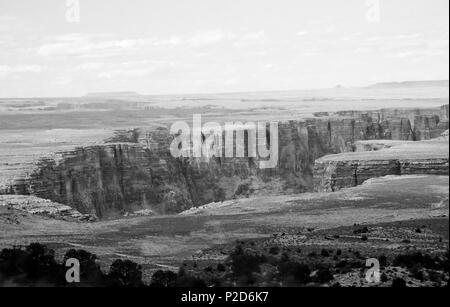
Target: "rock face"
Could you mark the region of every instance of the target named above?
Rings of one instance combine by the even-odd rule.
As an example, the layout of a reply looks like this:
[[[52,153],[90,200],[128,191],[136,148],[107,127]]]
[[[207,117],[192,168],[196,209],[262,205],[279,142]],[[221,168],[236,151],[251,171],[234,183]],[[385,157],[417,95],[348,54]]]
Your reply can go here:
[[[74,220],[83,221],[94,221],[95,217],[88,215],[81,214],[81,213],[69,206],[53,202],[49,200],[39,198],[34,196],[12,195],[0,195],[0,207],[8,207],[17,210],[26,212],[32,214],[48,216],[55,218]]]
[[[38,162],[36,171],[26,180],[17,183],[14,187],[13,191],[22,191],[26,194],[35,195],[42,198],[69,205],[83,213],[95,215],[101,218],[108,217],[117,217],[126,212],[153,207],[160,211],[171,211],[171,208],[162,208],[173,203],[190,205],[190,200],[183,177],[178,176],[180,170],[171,169],[171,165],[164,164],[159,157],[155,156],[138,144],[109,144],[105,145],[78,148],[73,151],[58,153],[61,157],[57,163],[54,159],[42,159]]]
[[[277,167],[272,169],[258,169],[259,158],[213,158],[209,159],[191,158],[174,159],[169,150],[172,137],[167,128],[141,129],[119,132],[109,141],[126,143],[108,143],[59,152],[49,157],[40,159],[31,173],[7,184],[0,184],[0,194],[12,194],[33,195],[71,206],[84,214],[94,214],[100,218],[112,218],[146,209],[156,213],[177,213],[196,206],[259,193],[298,193],[314,190],[313,172],[323,182],[319,184],[325,190],[358,184],[373,175],[374,168],[378,175],[421,172],[425,169],[436,169],[440,175],[446,162],[448,174],[448,160],[427,160],[413,161],[393,159],[364,162],[353,161],[319,162],[314,169],[315,160],[327,155],[358,150],[358,141],[383,139],[409,141],[428,139],[448,129],[448,107],[427,110],[385,110],[370,112],[341,112],[334,114],[320,114],[315,118],[279,123],[279,159]]]
[[[424,141],[420,142],[387,142],[384,147],[377,142],[371,147],[365,142],[360,148],[372,148],[375,151],[367,152],[341,153],[343,154],[326,156],[316,161],[314,171],[314,183],[315,191],[322,192],[326,192],[337,191],[344,188],[357,186],[372,178],[381,177],[389,175],[449,175],[449,168],[448,141]]]

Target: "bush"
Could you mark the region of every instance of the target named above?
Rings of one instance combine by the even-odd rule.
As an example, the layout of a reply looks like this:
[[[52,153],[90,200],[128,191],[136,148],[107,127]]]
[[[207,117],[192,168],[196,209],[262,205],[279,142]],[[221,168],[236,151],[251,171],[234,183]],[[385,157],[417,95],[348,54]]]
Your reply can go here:
[[[411,270],[413,268],[417,266],[422,267],[427,269],[438,270],[446,270],[448,267],[448,261],[445,260],[438,257],[433,257],[427,254],[423,255],[420,251],[412,254],[399,255],[395,257],[393,262],[394,266],[404,267]]]
[[[319,283],[322,284],[327,283],[333,280],[334,278],[333,274],[331,272],[328,268],[319,268],[319,269],[317,272],[315,280]]]
[[[244,280],[244,283],[252,284],[252,279],[253,273],[260,273],[260,265],[268,260],[265,257],[261,255],[246,253],[240,245],[235,248],[234,252],[230,255],[229,259],[231,260],[231,268],[234,276],[243,280]]]
[[[380,267],[386,267],[388,263],[387,257],[385,255],[381,255],[378,259],[379,261]]]
[[[329,252],[325,249],[322,249],[321,254],[322,257],[329,257],[330,256]]]
[[[221,272],[225,272],[226,271],[226,267],[221,263],[220,262],[217,266],[217,271]]]
[[[293,285],[306,284],[311,281],[310,276],[311,272],[308,266],[304,264],[300,263],[292,262],[283,262],[278,265],[279,278],[289,285]]]
[[[141,266],[131,261],[127,260],[119,260],[114,261],[110,268],[108,276],[109,281],[111,286],[116,287],[140,287],[144,285],[142,281],[142,275]]]
[[[369,233],[369,231],[368,227],[364,226],[365,227],[355,229],[353,232],[355,233],[353,234],[365,234]]]
[[[278,246],[274,246],[269,249],[269,254],[274,255],[278,255],[280,252],[280,248]]]
[[[423,271],[420,266],[421,265],[417,265],[413,267],[410,270],[412,277],[422,282],[425,280],[425,276]]]
[[[106,277],[101,270],[99,265],[96,262],[97,256],[86,251],[82,250],[78,250],[72,249],[67,252],[64,257],[64,265],[68,259],[72,258],[77,259],[80,263],[80,279],[81,285],[89,284],[94,286],[105,285]]]
[[[164,288],[169,287],[173,287],[176,285],[177,279],[177,274],[171,271],[165,271],[159,270],[152,275],[150,286],[153,287]]]
[[[248,183],[242,183],[244,184],[240,184],[235,193],[236,196],[247,195],[250,193],[250,187]]]
[[[196,277],[185,275],[181,276],[178,276],[175,286],[178,287],[198,288],[202,288],[207,286],[205,282],[201,279]]]
[[[34,243],[23,249],[18,248],[8,249],[4,249],[0,254],[0,283],[4,283],[7,282],[21,286],[57,286],[64,285],[65,281],[63,271],[63,267],[55,261],[54,255],[54,251],[41,244]]]

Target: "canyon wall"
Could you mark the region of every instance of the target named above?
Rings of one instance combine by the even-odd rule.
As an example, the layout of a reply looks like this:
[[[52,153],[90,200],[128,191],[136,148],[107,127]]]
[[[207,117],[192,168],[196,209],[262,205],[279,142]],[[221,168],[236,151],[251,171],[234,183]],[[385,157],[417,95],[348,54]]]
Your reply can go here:
[[[356,158],[353,160],[344,159],[340,161],[334,160],[318,160],[315,165],[314,180],[315,192],[334,192],[344,188],[353,187],[357,186],[372,178],[381,177],[391,175],[438,175],[449,176],[449,159],[444,157],[434,157],[419,159],[407,159],[383,158],[377,159],[376,156],[369,159],[362,159]]]
[[[16,194],[33,195],[71,206],[84,214],[91,214],[103,218],[112,218],[143,209],[149,209],[156,213],[175,213],[211,202],[261,193],[299,193],[314,190],[314,161],[327,155],[355,151],[359,140],[378,140],[383,139],[413,141],[430,139],[448,129],[448,106],[436,109],[412,110],[385,110],[370,112],[342,112],[331,114],[319,113],[315,118],[289,121],[279,123],[279,159],[277,167],[272,169],[258,169],[259,158],[226,158],[216,157],[208,160],[197,158],[173,158],[168,150],[172,139],[168,128],[148,129],[135,129],[130,132],[121,132],[108,143],[57,153],[58,158],[50,157],[40,159],[31,175],[15,182],[2,190],[0,194]],[[322,186],[347,186],[347,180],[357,184],[363,180],[366,172],[373,172],[374,167],[346,162],[338,162],[323,167],[323,171],[316,170],[316,175],[321,178],[329,178],[328,174],[335,173],[342,179]],[[403,161],[393,159],[376,166],[378,175],[406,172],[410,173],[419,172],[425,162]],[[437,164],[446,162],[432,161]]]

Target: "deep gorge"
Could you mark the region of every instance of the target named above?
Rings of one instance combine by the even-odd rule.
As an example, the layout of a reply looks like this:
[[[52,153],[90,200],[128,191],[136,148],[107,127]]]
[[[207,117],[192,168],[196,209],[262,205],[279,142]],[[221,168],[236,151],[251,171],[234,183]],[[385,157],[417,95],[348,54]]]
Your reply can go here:
[[[315,190],[313,174],[316,160],[327,155],[356,151],[355,142],[363,140],[389,140],[418,141],[436,138],[448,129],[448,104],[440,108],[426,109],[397,109],[368,112],[345,112],[316,114],[314,118],[279,122],[279,163],[275,169],[258,169],[255,158],[213,158],[208,161],[195,158],[174,159],[168,149],[172,138],[167,127],[150,130],[142,128],[134,129],[128,142],[118,142],[119,138],[100,145],[77,148],[71,151],[57,153],[59,158],[49,157],[40,159],[35,170],[27,179],[17,181],[0,194],[14,194],[33,195],[68,205],[83,213],[96,215],[100,218],[117,218],[126,213],[148,208],[157,213],[177,213],[195,206],[258,193],[300,193]],[[364,171],[367,178],[379,175],[371,173],[374,168],[369,168]],[[397,169],[398,165],[388,163],[387,168]],[[343,167],[344,171],[355,172],[352,168]],[[446,162],[448,175],[448,157]]]

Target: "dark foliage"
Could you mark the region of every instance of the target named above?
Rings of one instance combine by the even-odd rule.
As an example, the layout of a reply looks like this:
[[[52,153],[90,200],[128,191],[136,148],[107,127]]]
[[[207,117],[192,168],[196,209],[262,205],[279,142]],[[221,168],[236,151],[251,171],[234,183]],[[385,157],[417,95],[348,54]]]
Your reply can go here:
[[[152,275],[150,286],[153,287],[163,288],[164,287],[172,287],[176,285],[177,281],[177,274],[171,271],[165,271],[159,270]]]
[[[238,245],[230,256],[231,264],[232,271],[234,276],[241,280],[244,284],[248,283],[249,284],[253,284],[253,273],[260,273],[260,265],[268,260],[262,255],[248,253],[243,249],[241,245]]]
[[[62,285],[65,283],[64,274],[64,268],[54,260],[54,251],[38,243],[33,243],[24,249],[16,248],[2,250],[0,254],[0,284],[7,284],[19,286],[53,286]]]
[[[54,251],[41,244],[35,243],[23,248],[19,248],[3,249],[0,253],[0,286],[22,286],[31,287],[35,286],[56,287],[72,286],[83,287],[88,287],[92,286],[99,287],[140,287],[145,286],[142,280],[142,270],[140,265],[128,260],[118,260],[114,261],[110,268],[109,274],[104,274],[96,262],[97,258],[95,255],[83,250],[69,250],[65,255],[62,263],[58,263],[55,259],[55,255]],[[169,271],[157,271],[153,276],[151,282],[151,286],[156,287],[206,287],[205,283],[200,279],[180,272],[178,275]],[[68,269],[65,265],[66,261],[71,258],[77,259],[80,264],[80,283],[67,283],[65,277]]]
[[[423,255],[420,251],[412,254],[399,255],[394,258],[393,265],[396,266],[403,267],[407,268],[411,270],[413,268],[418,266],[423,268],[435,270],[448,270],[448,259],[444,259],[439,257],[433,257],[427,254]]]
[[[329,269],[327,268],[319,268],[316,275],[314,279],[315,281],[321,284],[327,283],[333,280],[334,279],[333,275]]]
[[[144,286],[142,279],[142,271],[141,266],[131,261],[127,260],[119,260],[114,261],[110,268],[108,276],[108,282],[110,286],[117,287],[140,287]]]
[[[278,255],[280,252],[280,248],[278,246],[274,246],[269,249],[269,253],[273,255]]]
[[[290,262],[283,262],[278,265],[279,277],[286,285],[293,286],[306,284],[311,281],[310,276],[311,272],[308,266],[304,264],[288,261]]]
[[[96,262],[97,256],[86,251],[82,250],[78,250],[72,249],[67,252],[64,257],[64,263],[71,258],[77,259],[80,263],[80,283],[76,286],[94,286],[105,285],[106,278],[99,266]]]
[[[330,256],[329,252],[325,249],[322,249],[321,254],[322,257],[329,257]]]

